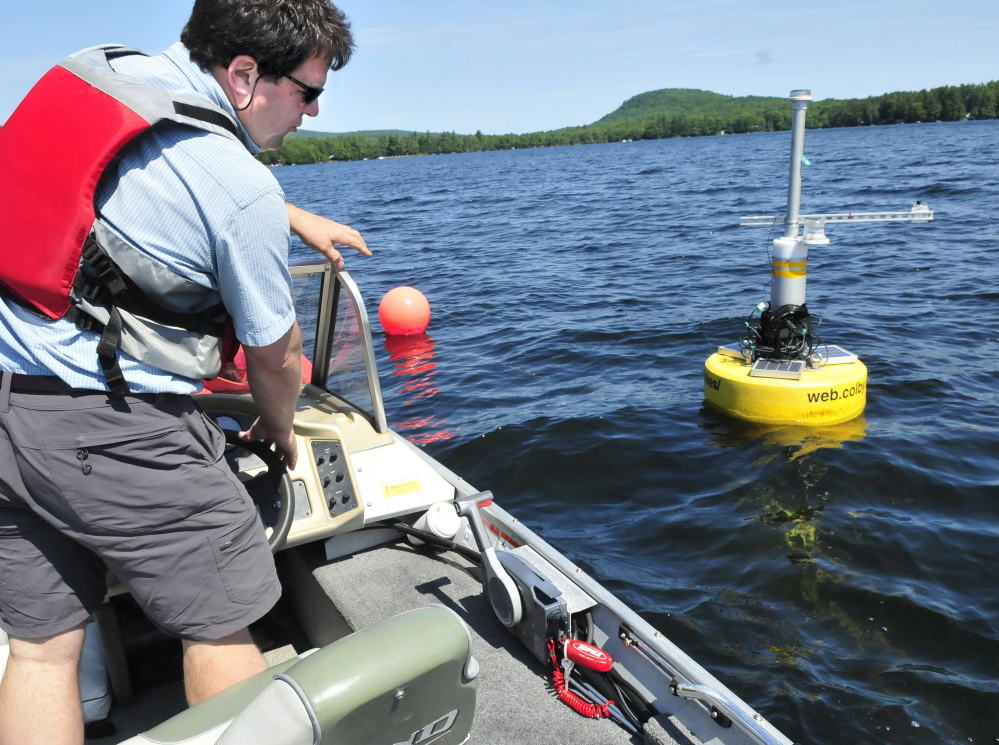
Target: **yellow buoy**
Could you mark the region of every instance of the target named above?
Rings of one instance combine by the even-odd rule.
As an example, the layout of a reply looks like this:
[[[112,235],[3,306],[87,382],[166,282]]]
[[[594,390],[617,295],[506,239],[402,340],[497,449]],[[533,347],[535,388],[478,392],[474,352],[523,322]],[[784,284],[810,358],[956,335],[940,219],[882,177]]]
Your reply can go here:
[[[860,360],[845,364],[826,365],[818,369],[805,369],[798,380],[749,376],[751,368],[743,359],[715,353],[706,360],[704,372],[704,392],[706,401],[730,415],[747,421],[766,424],[788,424],[831,425],[849,421],[862,413],[866,404],[867,368]]]
[[[867,367],[846,349],[825,342],[814,333],[822,319],[810,314],[806,306],[808,247],[829,245],[825,229],[826,223],[902,221],[924,223],[933,220],[933,211],[919,200],[904,212],[800,214],[802,164],[812,165],[804,153],[805,119],[811,95],[809,90],[791,91],[792,115],[787,210],[785,215],[742,217],[739,224],[774,227],[783,223],[784,233],[772,243],[770,300],[758,303],[737,346],[723,346],[706,360],[704,371],[704,393],[706,402],[727,414],[749,422],[770,425],[837,425],[857,418],[866,406]]]

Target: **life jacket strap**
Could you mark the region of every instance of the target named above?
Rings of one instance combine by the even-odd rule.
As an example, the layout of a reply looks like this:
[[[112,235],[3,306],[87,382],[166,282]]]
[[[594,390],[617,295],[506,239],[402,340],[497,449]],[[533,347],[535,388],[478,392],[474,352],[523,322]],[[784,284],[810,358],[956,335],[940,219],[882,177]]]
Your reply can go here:
[[[198,311],[180,311],[167,308],[154,299],[122,271],[91,234],[81,255],[81,262],[91,267],[95,276],[88,276],[84,271],[78,272],[73,288],[80,294],[93,302],[113,304],[124,310],[151,320],[206,335],[221,337],[224,331],[227,312],[223,303],[218,303]]]
[[[120,342],[123,323],[118,309],[113,304],[109,306],[109,319],[106,325],[73,305],[64,317],[84,331],[101,334],[97,349],[97,355],[112,397],[121,398],[130,395],[131,392],[120,366],[117,353]]]
[[[79,307],[74,306],[66,313],[65,318],[73,323],[80,329],[87,332],[101,334],[103,333],[105,325],[97,319],[81,310]]]
[[[108,323],[106,324],[97,348],[98,359],[104,373],[106,382],[109,387],[112,397],[122,398],[131,394],[129,387],[120,367],[117,352],[120,342],[122,326],[122,320],[117,308],[113,304],[110,308],[110,317]]]
[[[91,234],[86,242],[81,258],[97,275],[93,278],[86,278],[83,272],[78,273],[75,285],[79,284],[79,290],[89,299],[97,301],[108,300],[109,318],[107,324],[101,324],[92,318],[85,323],[96,331],[95,323],[101,326],[101,336],[97,348],[97,355],[112,397],[120,398],[130,394],[130,390],[121,370],[117,354],[120,343],[123,323],[117,305],[127,289],[121,273],[116,265],[100,248]],[[76,320],[77,325],[82,328],[80,321],[90,317],[80,312]]]
[[[100,247],[92,233],[87,239],[80,258],[95,271],[96,276],[93,281],[106,290],[116,301],[123,295],[127,288],[121,272],[115,264]],[[80,284],[88,284],[85,276]],[[76,276],[83,277],[82,271]]]
[[[237,126],[230,117],[218,111],[213,110],[178,101],[173,101],[173,107],[176,114],[208,123],[222,128],[229,132],[234,136],[239,138],[239,130]]]
[[[123,324],[118,305],[128,289],[122,274],[113,261],[103,252],[92,234],[84,246],[81,258],[95,273],[96,277],[86,277],[82,271],[78,273],[74,286],[85,298],[97,302],[106,302],[110,317],[105,325],[74,307],[66,315],[81,329],[101,334],[97,349],[97,356],[113,398],[121,398],[130,395],[130,390],[119,363],[117,352],[120,345]]]

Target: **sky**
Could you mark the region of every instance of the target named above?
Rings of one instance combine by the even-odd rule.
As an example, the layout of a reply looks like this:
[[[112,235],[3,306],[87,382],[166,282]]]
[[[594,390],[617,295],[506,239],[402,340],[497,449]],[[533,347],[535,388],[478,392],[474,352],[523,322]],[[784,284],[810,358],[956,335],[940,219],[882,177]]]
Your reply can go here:
[[[664,88],[697,88],[730,95],[786,96],[791,89],[809,88],[815,98],[847,98],[999,79],[999,0],[450,0],[337,0],[351,22],[358,50],[346,68],[331,75],[316,119],[306,119],[304,129],[341,132],[376,129],[493,134],[533,132],[592,123],[638,93]],[[177,40],[194,0],[4,0],[0,16],[0,122],[4,122],[33,83],[50,67],[78,49],[106,42],[124,43],[156,54]]]

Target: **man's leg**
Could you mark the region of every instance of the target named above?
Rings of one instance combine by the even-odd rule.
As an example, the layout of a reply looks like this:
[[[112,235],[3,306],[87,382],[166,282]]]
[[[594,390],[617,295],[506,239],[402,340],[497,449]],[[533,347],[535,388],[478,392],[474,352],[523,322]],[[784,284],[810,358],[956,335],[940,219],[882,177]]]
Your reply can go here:
[[[0,745],[81,745],[83,741],[83,717],[78,680],[78,668],[84,640],[84,623],[67,631],[52,636],[27,640],[10,637],[10,654],[3,680],[0,684]]]
[[[183,650],[185,690],[188,704],[192,706],[237,683],[267,668],[266,661],[252,640],[248,631],[244,629],[217,640],[199,642],[183,641]],[[6,745],[1,740],[0,745]]]

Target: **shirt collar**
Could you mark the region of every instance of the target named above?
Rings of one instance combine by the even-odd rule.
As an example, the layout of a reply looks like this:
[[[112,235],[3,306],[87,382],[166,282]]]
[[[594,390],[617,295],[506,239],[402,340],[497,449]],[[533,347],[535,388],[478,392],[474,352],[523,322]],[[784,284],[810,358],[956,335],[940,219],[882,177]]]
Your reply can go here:
[[[218,82],[211,73],[203,72],[198,64],[191,60],[189,51],[182,42],[176,42],[163,52],[163,56],[176,66],[180,72],[189,82],[195,93],[227,112],[236,123],[240,133],[240,138],[252,155],[262,151],[252,140]]]

